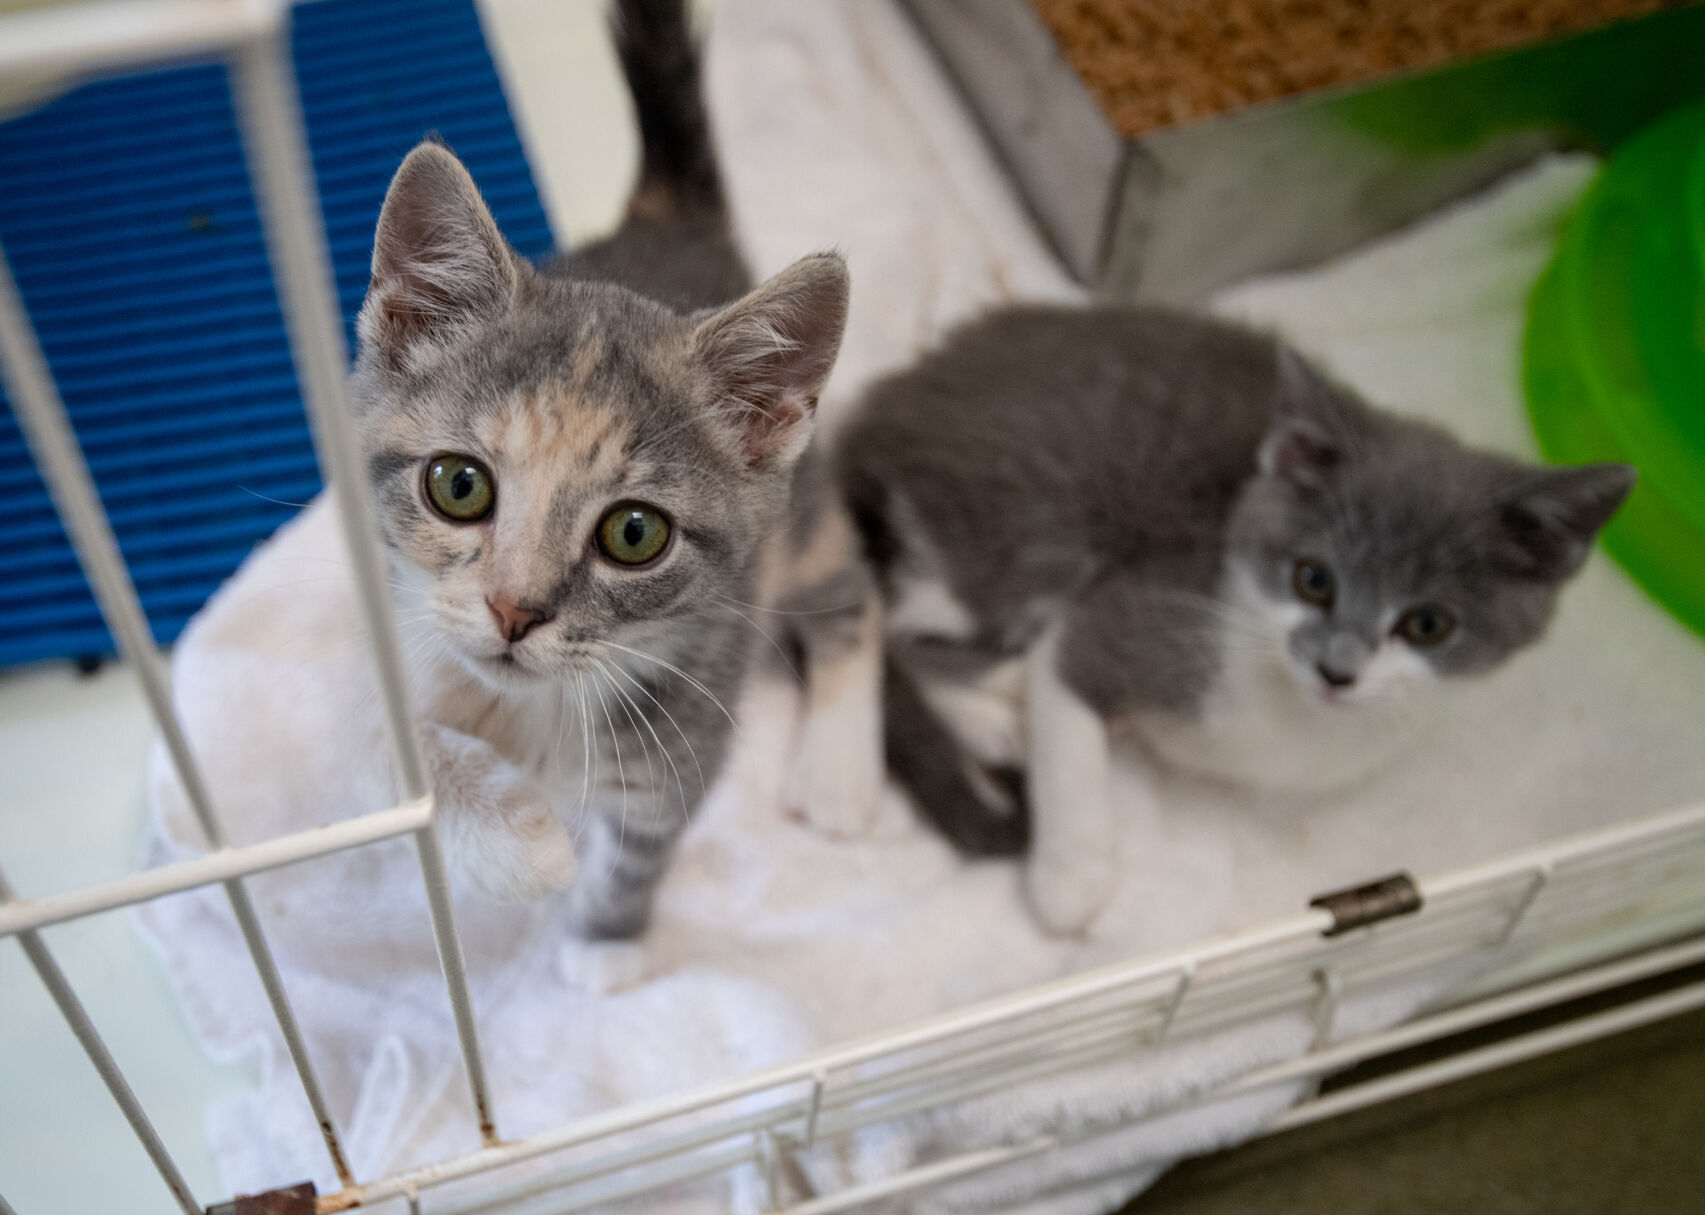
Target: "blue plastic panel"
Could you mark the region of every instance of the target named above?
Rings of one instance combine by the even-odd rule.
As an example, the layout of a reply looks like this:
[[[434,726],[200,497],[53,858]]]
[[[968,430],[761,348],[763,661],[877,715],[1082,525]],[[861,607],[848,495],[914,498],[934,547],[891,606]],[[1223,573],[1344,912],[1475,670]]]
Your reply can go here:
[[[90,83],[0,127],[0,235],[155,632],[168,643],[246,554],[319,490],[319,480],[239,142],[223,65],[204,64]],[[322,0],[296,9],[293,36],[296,65],[344,318],[351,327],[366,286],[372,231],[389,177],[406,151],[427,131],[441,134],[467,162],[508,238],[524,255],[539,256],[552,247],[548,226],[471,0]],[[0,411],[0,465],[7,479],[0,548],[5,576],[0,599],[0,666],[56,657],[107,655],[114,648],[8,408]]]

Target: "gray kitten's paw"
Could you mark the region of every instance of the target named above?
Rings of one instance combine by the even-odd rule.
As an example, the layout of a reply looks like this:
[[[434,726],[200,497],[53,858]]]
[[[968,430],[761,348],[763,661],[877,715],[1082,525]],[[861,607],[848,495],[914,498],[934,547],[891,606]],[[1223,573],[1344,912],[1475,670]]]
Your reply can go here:
[[[1042,926],[1050,935],[1064,937],[1083,936],[1111,900],[1117,885],[1117,871],[1113,858],[1103,854],[1074,857],[1069,865],[1039,857],[1033,858],[1026,871],[1029,899]]]
[[[631,990],[647,982],[652,976],[649,961],[640,942],[627,940],[591,940],[575,936],[564,941],[559,948],[556,961],[559,975],[570,986],[593,995],[608,996]]]
[[[519,791],[504,797],[497,808],[461,811],[446,830],[452,866],[463,882],[500,901],[533,901],[569,886],[580,868],[569,835],[544,799],[530,791]]]

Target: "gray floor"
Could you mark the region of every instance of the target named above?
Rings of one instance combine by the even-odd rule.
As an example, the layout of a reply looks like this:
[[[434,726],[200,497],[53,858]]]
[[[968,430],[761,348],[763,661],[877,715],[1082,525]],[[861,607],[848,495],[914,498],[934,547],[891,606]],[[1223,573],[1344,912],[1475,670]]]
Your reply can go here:
[[[1705,1212],[1705,1012],[1697,1012],[1646,1028],[1184,1164],[1126,1209],[1125,1215],[1657,1215]]]

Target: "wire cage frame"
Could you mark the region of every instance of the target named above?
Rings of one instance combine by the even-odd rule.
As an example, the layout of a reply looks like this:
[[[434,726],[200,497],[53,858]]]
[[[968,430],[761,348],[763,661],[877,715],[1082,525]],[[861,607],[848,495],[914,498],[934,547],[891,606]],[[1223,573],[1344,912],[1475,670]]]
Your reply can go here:
[[[3,252],[0,248],[0,369],[11,404],[123,659],[135,672],[208,845],[207,854],[66,893],[22,900],[0,874],[0,938],[14,936],[184,1215],[211,1210],[192,1191],[40,933],[54,925],[201,887],[223,887],[342,1188],[298,1197],[294,1211],[334,1212],[389,1201],[445,1215],[573,1211],[659,1191],[689,1180],[745,1170],[767,1212],[815,1215],[851,1210],[1128,1129],[1137,1119],[1084,1132],[987,1145],[825,1194],[813,1193],[796,1163],[801,1154],[918,1113],[1282,1012],[1302,1013],[1314,1027],[1311,1049],[1145,1115],[1149,1119],[1230,1097],[1309,1082],[1362,1060],[1705,961],[1705,805],[1621,825],[1438,877],[1361,889],[1249,932],[1087,972],[739,1076],[580,1119],[522,1140],[502,1140],[488,1084],[431,796],[416,737],[374,518],[344,397],[347,355],[289,56],[287,0],[120,0],[96,24],[60,21],[56,12],[5,18],[0,73],[43,68],[75,74],[196,54],[226,57],[243,145],[322,471],[336,498],[405,799],[394,808],[246,846],[229,846],[170,696],[169,678]],[[356,1177],[244,879],[254,874],[403,836],[414,841],[479,1138],[461,1155],[377,1178]],[[1692,984],[1301,1102],[1266,1129],[1285,1129],[1705,1006],[1705,981]],[[1335,1018],[1348,995],[1466,956],[1526,944],[1540,956],[1480,983],[1478,997],[1375,1032],[1340,1035]]]

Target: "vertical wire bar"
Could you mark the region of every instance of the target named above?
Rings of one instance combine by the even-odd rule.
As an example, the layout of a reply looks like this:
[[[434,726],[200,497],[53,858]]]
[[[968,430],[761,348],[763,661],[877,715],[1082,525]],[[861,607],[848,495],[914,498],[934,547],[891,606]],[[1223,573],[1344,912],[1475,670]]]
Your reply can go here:
[[[202,1210],[91,1020],[37,931],[31,929],[16,935],[27,957],[70,1030],[78,1040],[180,1208],[188,1215],[201,1215]],[[0,872],[0,902],[12,900],[14,892]],[[0,1198],[0,1215],[13,1215],[10,1207]]]
[[[758,1131],[755,1137],[755,1163],[759,1181],[761,1210],[767,1212],[775,1210],[779,1205],[779,1192],[777,1184],[778,1164],[777,1160],[778,1146],[772,1132],[768,1128]]]
[[[122,657],[135,669],[191,806],[212,849],[222,848],[226,842],[173,706],[167,673],[82,456],[4,253],[0,247],[0,370],[14,413]]]
[[[1335,1028],[1337,1014],[1342,997],[1342,980],[1336,968],[1326,967],[1315,971],[1314,980],[1320,991],[1313,1014],[1314,1030],[1310,1052],[1322,1051],[1329,1043]]]
[[[347,353],[292,68],[288,62],[287,29],[240,47],[232,62],[232,92],[295,361],[311,419],[322,470],[336,500],[392,738],[404,795],[411,800],[430,793],[410,706],[373,507],[365,488],[366,476],[349,415],[345,383]],[[489,1145],[497,1141],[461,945],[453,919],[447,874],[436,829],[431,823],[415,836],[438,952],[483,1140]]]
[[[173,704],[167,668],[147,624],[147,620],[19,294],[4,252],[0,247],[0,368],[13,409],[123,658],[136,669],[186,796],[213,852],[227,848],[227,840]],[[256,913],[240,878],[231,878],[222,883],[335,1168],[344,1186],[354,1183],[298,1023]]]
[[[1187,962],[1181,967],[1177,984],[1165,1008],[1161,1022],[1155,1034],[1153,1044],[1157,1048],[1164,1043],[1193,980],[1195,969],[1195,962]]]
[[[262,983],[341,1185],[347,1188],[355,1185],[355,1179],[342,1148],[339,1136],[310,1058],[308,1049],[261,926],[245,887],[238,878],[222,883]]]
[[[808,1150],[815,1144],[822,1103],[827,1076],[823,1069],[818,1069],[811,1076],[811,1087],[804,1129],[803,1144]]]
[[[367,476],[350,418],[345,385],[348,359],[315,183],[303,133],[293,71],[282,33],[245,44],[233,54],[230,75],[233,100],[293,357],[309,416],[322,473],[335,499],[390,732],[405,800],[424,798],[429,791],[412,716],[373,505],[366,490]]]
[[[1509,942],[1539,895],[1550,879],[1553,867],[1549,862],[1542,862],[1534,867],[1533,874],[1529,884],[1513,909],[1498,937],[1493,947],[1500,947]]]

